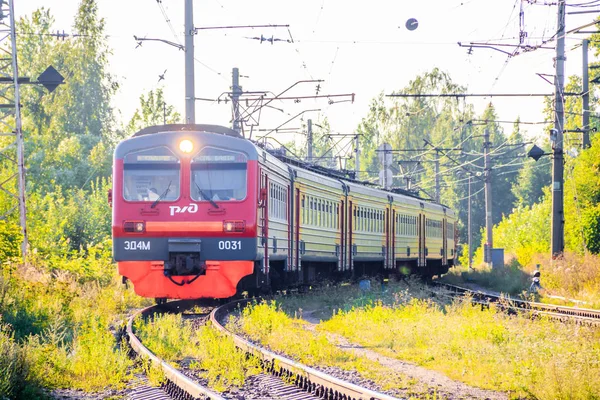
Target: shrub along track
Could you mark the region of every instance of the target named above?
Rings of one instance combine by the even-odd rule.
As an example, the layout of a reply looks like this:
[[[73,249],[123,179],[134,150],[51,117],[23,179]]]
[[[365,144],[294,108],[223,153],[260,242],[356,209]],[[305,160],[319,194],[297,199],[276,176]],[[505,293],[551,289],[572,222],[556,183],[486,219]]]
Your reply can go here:
[[[245,352],[250,356],[258,358],[263,366],[264,370],[279,379],[267,378],[261,379],[261,384],[269,386],[269,393],[279,399],[310,399],[351,400],[367,399],[372,400],[393,400],[397,398],[347,382],[274,353],[248,341],[226,329],[222,324],[232,312],[236,312],[254,300],[237,300],[213,309],[210,318],[213,327],[222,333],[231,337],[238,348]],[[166,383],[163,388],[171,397],[178,399],[203,399],[224,400],[228,396],[219,394],[200,384],[155,355],[141,343],[133,331],[133,321],[138,316],[146,318],[160,312],[178,313],[190,308],[198,303],[194,301],[174,301],[164,304],[149,307],[138,312],[129,319],[127,326],[127,332],[132,349],[141,357],[150,359],[155,365],[160,367],[166,377]],[[294,384],[296,388],[283,382]],[[244,398],[238,394],[235,398]]]
[[[595,326],[600,326],[600,310],[596,310],[572,307],[559,306],[527,301],[523,300],[496,295],[479,290],[473,290],[458,286],[444,283],[433,282],[434,287],[445,289],[450,292],[450,296],[458,297],[467,295],[472,297],[472,302],[486,306],[494,302],[500,308],[509,313],[528,313],[534,317],[545,316],[557,320],[565,322],[573,322],[584,325]]]

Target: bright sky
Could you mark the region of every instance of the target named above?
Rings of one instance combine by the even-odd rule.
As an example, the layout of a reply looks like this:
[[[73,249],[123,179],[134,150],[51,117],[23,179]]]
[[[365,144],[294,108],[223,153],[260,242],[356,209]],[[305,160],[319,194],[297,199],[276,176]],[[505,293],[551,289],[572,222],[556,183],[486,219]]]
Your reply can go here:
[[[238,67],[243,78],[239,81],[245,91],[267,91],[278,93],[300,80],[323,79],[320,94],[356,93],[355,102],[329,105],[327,99],[277,102],[271,104],[285,111],[264,110],[259,128],[274,128],[306,109],[322,109],[303,116],[317,122],[327,117],[333,130],[340,133],[352,133],[362,118],[367,115],[369,102],[382,91],[387,94],[402,88],[418,75],[437,67],[448,72],[456,83],[466,86],[469,93],[553,93],[553,87],[535,74],[554,74],[554,50],[541,49],[509,59],[504,53],[490,49],[475,48],[471,55],[457,44],[471,41],[518,44],[520,0],[380,0],[360,1],[338,0],[260,0],[195,0],[194,5],[194,23],[196,27],[261,24],[288,24],[295,43],[277,42],[272,45],[244,38],[261,36],[289,39],[288,29],[261,29],[201,31],[195,38],[195,97],[214,99],[231,87],[231,68]],[[162,86],[169,102],[185,115],[184,90],[184,53],[163,43],[145,42],[137,49],[133,36],[164,39],[183,44],[184,0],[98,0],[100,13],[106,19],[106,33],[114,53],[109,66],[122,85],[114,104],[125,124],[139,104],[139,95]],[[527,34],[526,44],[536,45],[555,34],[557,24],[557,6],[524,4],[524,29]],[[56,19],[55,30],[73,33],[72,24],[79,0],[15,0],[16,16],[30,15],[35,8],[48,7]],[[497,98],[492,99],[501,120],[542,121],[543,98]],[[228,125],[231,118],[231,104],[197,101],[195,122]],[[570,35],[566,41],[566,75],[581,74],[581,48],[572,49],[585,35]],[[592,21],[595,14],[567,15],[567,31]],[[298,85],[290,94],[296,96],[315,95],[316,83]],[[480,114],[491,99],[471,98]],[[410,17],[420,21],[417,30],[408,31],[404,25]],[[523,126],[530,133],[541,133],[541,126]],[[297,118],[284,127],[300,127],[301,120]],[[158,78],[166,69],[165,80],[159,83]],[[513,126],[506,124],[504,129],[509,133]],[[568,6],[567,11],[583,10]]]

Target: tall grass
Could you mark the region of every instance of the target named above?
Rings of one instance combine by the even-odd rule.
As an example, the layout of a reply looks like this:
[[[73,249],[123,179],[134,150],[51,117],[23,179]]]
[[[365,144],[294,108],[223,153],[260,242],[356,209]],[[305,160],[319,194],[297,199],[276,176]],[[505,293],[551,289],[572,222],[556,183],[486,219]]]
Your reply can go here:
[[[107,389],[124,387],[132,373],[132,362],[122,348],[118,333],[126,310],[139,307],[146,302],[121,285],[112,264],[108,270],[102,270],[97,264],[91,265],[95,271],[102,271],[102,279],[84,278],[84,274],[75,274],[67,271],[51,270],[33,264],[4,264],[2,268],[0,278],[0,313],[3,323],[0,327],[0,341],[1,353],[0,368],[9,372],[0,374],[0,399],[3,393],[9,398],[29,398],[42,396],[43,390],[61,388],[79,389],[91,392],[98,392]],[[105,258],[95,262],[100,265],[105,265]]]
[[[355,342],[388,356],[408,361],[442,372],[451,378],[483,388],[510,392],[514,397],[529,397],[541,399],[576,399],[599,398],[600,391],[600,330],[545,320],[533,321],[524,316],[510,317],[492,308],[484,310],[471,304],[469,298],[444,307],[426,300],[413,300],[389,306],[380,303],[339,313],[330,320],[320,324],[319,329],[340,334]]]
[[[559,296],[569,299],[576,300],[578,305],[590,308],[600,308],[600,256],[589,254],[583,255],[567,252],[561,259],[550,260],[546,254],[536,254],[529,265],[522,266],[514,257],[503,267],[495,268],[479,265],[471,270],[460,266],[452,269],[442,280],[458,284],[466,282],[475,283],[497,291],[514,295],[522,294],[528,296],[528,292],[536,266],[540,266],[542,292],[538,293],[536,298],[543,302],[556,302],[553,296]],[[573,305],[573,302],[566,301],[566,305]]]
[[[343,350],[332,344],[325,333],[317,332],[307,329],[308,322],[299,319],[290,317],[274,302],[263,302],[245,308],[239,320],[229,325],[230,328],[264,345],[277,352],[281,352],[294,359],[309,366],[322,367],[333,367],[355,371],[364,378],[375,381],[384,389],[412,386],[412,382],[405,376],[368,359]]]
[[[235,387],[243,386],[247,377],[257,373],[261,370],[256,360],[247,357],[244,353],[237,349],[232,339],[217,332],[209,326],[202,326],[198,329],[194,329],[190,321],[183,319],[181,314],[162,314],[149,321],[139,319],[135,321],[136,332],[145,345],[158,356],[174,364],[179,364],[185,362],[202,377],[208,380],[209,385],[215,390],[222,391]]]
[[[550,293],[569,298],[577,299],[586,302],[586,307],[600,308],[600,256],[591,254],[583,255],[579,255],[572,253],[566,253],[561,259],[550,261],[544,256],[538,255],[535,260],[540,266],[542,286]]]

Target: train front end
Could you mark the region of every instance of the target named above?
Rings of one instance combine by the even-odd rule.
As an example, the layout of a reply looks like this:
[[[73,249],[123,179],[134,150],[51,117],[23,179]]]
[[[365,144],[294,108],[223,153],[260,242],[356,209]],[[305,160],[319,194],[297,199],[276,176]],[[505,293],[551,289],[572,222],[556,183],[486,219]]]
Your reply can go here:
[[[113,216],[112,220],[113,254],[120,274],[132,282],[135,292],[140,296],[167,299],[227,298],[235,295],[240,278],[253,274],[257,248],[256,231],[257,205],[257,153],[255,147],[243,138],[234,137],[235,132],[221,126],[193,126],[149,127],[119,144],[115,151],[113,173]]]

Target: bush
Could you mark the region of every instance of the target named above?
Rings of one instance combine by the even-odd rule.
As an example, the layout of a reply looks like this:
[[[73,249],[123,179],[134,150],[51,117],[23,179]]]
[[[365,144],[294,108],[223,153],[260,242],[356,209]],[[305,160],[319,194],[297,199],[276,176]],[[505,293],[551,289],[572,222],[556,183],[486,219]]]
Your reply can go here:
[[[596,207],[588,209],[584,211],[583,220],[583,234],[586,247],[591,252],[595,254],[600,254],[600,203]]]
[[[9,220],[0,220],[0,264],[12,258],[20,256],[20,246],[23,238],[20,227],[19,225]]]
[[[14,339],[9,325],[2,324],[0,320],[0,398],[16,398],[24,388],[24,381],[27,374],[27,367],[23,352]]]
[[[13,268],[5,265],[0,280],[0,314],[5,325],[0,328],[0,399],[8,380],[11,388],[17,387],[17,395],[13,388],[9,397],[31,398],[36,396],[21,393],[32,393],[38,388],[71,388],[89,391],[101,391],[107,388],[121,388],[130,377],[132,362],[120,347],[119,339],[110,332],[119,328],[123,312],[149,303],[120,284],[115,268],[109,268],[106,279],[81,281],[75,274],[58,270],[49,271],[44,267],[35,267],[31,265],[19,265]],[[109,265],[109,261],[100,257],[94,262]],[[4,326],[10,327],[10,331],[5,330]],[[12,368],[7,371],[6,364]]]

